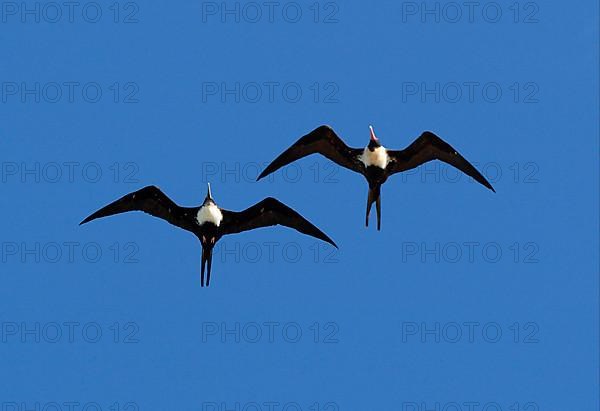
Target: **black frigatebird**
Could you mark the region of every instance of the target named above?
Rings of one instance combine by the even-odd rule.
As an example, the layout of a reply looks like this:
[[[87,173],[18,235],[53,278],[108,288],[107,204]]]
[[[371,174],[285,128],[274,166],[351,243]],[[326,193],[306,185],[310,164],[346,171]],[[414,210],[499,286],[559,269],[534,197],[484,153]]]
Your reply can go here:
[[[330,126],[323,125],[302,137],[267,166],[257,179],[257,181],[286,165],[311,154],[317,153],[322,155],[341,166],[361,174],[365,177],[369,185],[366,215],[366,224],[368,228],[369,216],[373,202],[376,202],[377,220],[377,230],[381,229],[381,185],[393,174],[415,168],[422,164],[436,159],[452,165],[494,192],[492,185],[461,155],[454,148],[430,131],[425,131],[411,144],[403,150],[389,150],[382,146],[375,134],[374,129],[370,125],[370,143],[363,149],[348,147]]]
[[[222,236],[268,226],[281,225],[292,228],[304,234],[312,236],[329,243],[337,248],[336,244],[324,233],[292,209],[274,198],[268,197],[254,205],[241,212],[230,211],[218,207],[212,197],[209,183],[206,197],[202,205],[197,207],[180,207],[155,186],[148,186],[137,191],[126,195],[97,211],[82,221],[80,226],[95,219],[130,211],[140,211],[165,220],[171,224],[195,234],[201,242],[202,248],[201,271],[201,286],[204,287],[204,279],[205,267],[207,268],[206,286],[209,286],[210,280],[213,248]]]

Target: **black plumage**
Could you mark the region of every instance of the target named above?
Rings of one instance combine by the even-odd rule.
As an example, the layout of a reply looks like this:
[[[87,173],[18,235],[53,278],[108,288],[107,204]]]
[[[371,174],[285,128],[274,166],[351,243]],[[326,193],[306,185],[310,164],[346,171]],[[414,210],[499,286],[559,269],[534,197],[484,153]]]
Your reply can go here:
[[[154,186],[148,186],[137,191],[126,195],[102,208],[83,220],[80,224],[84,224],[96,219],[130,211],[141,211],[164,220],[178,227],[191,232],[197,236],[202,245],[201,276],[201,286],[204,286],[204,274],[207,270],[206,284],[208,287],[210,280],[213,247],[222,236],[274,225],[282,225],[327,242],[337,248],[336,244],[324,233],[294,210],[274,198],[267,198],[241,212],[226,210],[218,207],[212,198],[209,185],[208,192],[203,204],[197,207],[181,207],[168,198],[160,189]],[[198,220],[199,213],[203,207],[208,207],[213,212],[206,215],[215,216],[202,221]]]
[[[381,227],[381,185],[393,174],[412,169],[432,160],[440,160],[453,166],[474,179],[489,189],[495,192],[492,186],[478,170],[451,146],[433,133],[428,131],[424,132],[411,144],[403,150],[385,150],[387,162],[384,167],[366,162],[365,157],[379,149],[383,149],[371,126],[371,138],[368,146],[364,149],[353,148],[346,145],[330,126],[322,125],[301,138],[269,164],[259,176],[257,180],[261,179],[288,164],[306,156],[317,153],[322,155],[341,166],[363,175],[366,179],[369,185],[366,215],[367,226],[372,203],[376,204],[378,231]]]

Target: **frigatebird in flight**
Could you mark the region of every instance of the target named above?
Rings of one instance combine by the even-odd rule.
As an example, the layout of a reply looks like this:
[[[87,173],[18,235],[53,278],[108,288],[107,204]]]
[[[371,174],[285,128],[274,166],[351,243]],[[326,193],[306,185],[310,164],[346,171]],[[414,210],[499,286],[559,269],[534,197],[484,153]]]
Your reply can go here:
[[[209,286],[210,280],[213,248],[222,236],[268,226],[281,225],[292,228],[304,234],[315,237],[328,243],[337,248],[336,244],[325,234],[295,211],[274,198],[267,198],[241,212],[231,211],[218,207],[212,197],[209,183],[206,197],[202,205],[197,207],[183,207],[179,206],[169,198],[158,188],[154,186],[148,186],[137,191],[126,195],[97,211],[82,221],[80,225],[87,223],[95,219],[130,211],[141,211],[164,220],[178,227],[191,232],[197,236],[202,246],[201,273],[201,286],[204,287],[204,279],[205,267],[207,268],[206,286]]]
[[[375,134],[374,129],[370,125],[370,143],[363,149],[348,147],[330,126],[323,125],[302,137],[267,166],[257,179],[257,181],[270,174],[282,167],[311,154],[317,153],[322,155],[341,166],[361,174],[365,177],[369,185],[366,215],[366,226],[368,227],[370,210],[374,201],[376,203],[377,219],[377,230],[381,229],[381,198],[380,189],[382,184],[393,174],[409,170],[432,160],[440,160],[457,168],[494,192],[492,185],[460,154],[451,146],[432,132],[426,131],[411,144],[403,150],[389,150],[382,146]]]

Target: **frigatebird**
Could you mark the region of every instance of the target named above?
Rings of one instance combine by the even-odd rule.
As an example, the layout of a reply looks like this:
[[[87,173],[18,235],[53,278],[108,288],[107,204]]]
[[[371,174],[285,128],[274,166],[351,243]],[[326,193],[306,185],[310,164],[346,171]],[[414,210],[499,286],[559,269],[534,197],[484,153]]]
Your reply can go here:
[[[148,186],[137,191],[126,195],[97,211],[82,221],[80,225],[87,223],[95,219],[131,211],[141,211],[164,220],[178,227],[191,232],[197,236],[202,246],[201,269],[201,286],[204,287],[205,266],[207,271],[206,284],[208,288],[210,281],[213,248],[222,236],[268,226],[281,225],[292,228],[302,233],[327,242],[337,248],[336,244],[329,237],[294,210],[274,198],[268,197],[241,212],[231,211],[219,208],[212,197],[210,185],[208,183],[208,192],[202,205],[197,207],[180,207],[155,186]]]
[[[428,131],[423,132],[415,141],[403,150],[389,150],[382,146],[374,131],[370,125],[370,143],[363,149],[348,147],[330,126],[322,125],[301,138],[269,164],[259,176],[257,181],[286,165],[306,156],[316,153],[320,154],[341,166],[361,174],[365,177],[369,185],[366,213],[366,226],[368,227],[370,211],[374,201],[376,203],[377,219],[377,230],[381,230],[381,185],[393,174],[413,169],[424,163],[434,160],[440,160],[453,166],[494,192],[492,185],[481,175],[478,170],[451,146],[432,132]]]

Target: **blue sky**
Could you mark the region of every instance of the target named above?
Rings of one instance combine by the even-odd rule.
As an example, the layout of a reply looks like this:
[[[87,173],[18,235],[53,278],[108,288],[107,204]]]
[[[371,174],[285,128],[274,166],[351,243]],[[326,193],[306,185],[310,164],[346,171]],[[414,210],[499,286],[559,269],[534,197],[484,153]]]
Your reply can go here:
[[[79,403],[74,409],[179,410],[430,410],[590,410],[598,408],[598,111],[598,4],[591,2],[481,2],[471,7],[457,2],[249,2],[164,2],[83,3],[72,7],[43,2],[1,3],[1,176],[0,401],[7,411]],[[497,189],[497,195],[435,162],[389,180],[382,190],[382,231],[363,227],[367,187],[363,178],[313,155],[261,182],[253,182],[260,169],[303,134],[323,123],[332,125],[351,147],[366,146],[371,123],[385,146],[402,149],[424,130],[434,131],[480,168]],[[272,195],[299,211],[339,243],[339,251],[284,227],[264,229],[224,238],[216,250],[210,289],[199,288],[200,245],[192,235],[144,215],[130,213],[79,227],[77,222],[106,203],[146,185],[155,184],[182,206],[201,203],[209,180],[219,206],[238,211]]]

